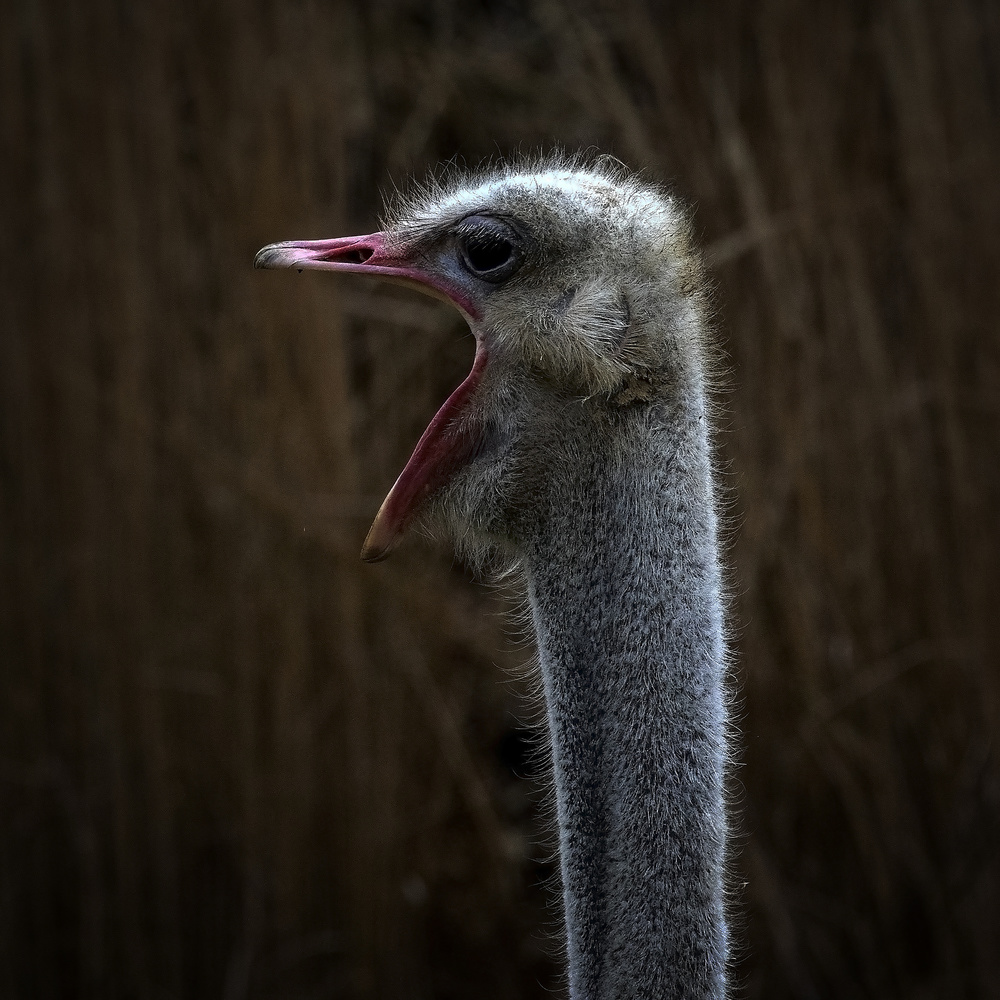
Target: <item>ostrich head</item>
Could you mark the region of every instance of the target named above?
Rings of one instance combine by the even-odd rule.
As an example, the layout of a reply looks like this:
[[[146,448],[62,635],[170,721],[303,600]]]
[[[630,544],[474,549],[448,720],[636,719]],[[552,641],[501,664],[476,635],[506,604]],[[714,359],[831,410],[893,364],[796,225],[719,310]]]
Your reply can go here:
[[[365,561],[384,559],[417,514],[446,526],[467,553],[484,544],[516,547],[526,519],[534,515],[540,485],[553,474],[552,456],[590,428],[601,427],[603,435],[623,421],[639,420],[651,404],[669,402],[678,385],[678,369],[699,368],[703,356],[699,266],[684,213],[670,195],[640,182],[607,159],[588,166],[566,160],[549,160],[434,184],[392,210],[383,231],[365,236],[274,244],[260,250],[254,266],[306,268],[359,273],[405,283],[453,303],[467,319],[477,342],[472,371],[435,415],[378,513],[361,552]]]

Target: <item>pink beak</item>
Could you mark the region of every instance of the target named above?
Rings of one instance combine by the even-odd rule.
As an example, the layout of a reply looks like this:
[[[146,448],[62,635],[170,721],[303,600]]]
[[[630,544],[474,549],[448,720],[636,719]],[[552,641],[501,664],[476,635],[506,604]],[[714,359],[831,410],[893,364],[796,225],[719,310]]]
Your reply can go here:
[[[476,423],[466,418],[465,411],[481,380],[486,361],[486,353],[479,339],[472,371],[437,412],[418,442],[409,460],[382,504],[365,540],[361,555],[363,560],[373,562],[385,558],[397,544],[402,533],[416,514],[423,500],[443,485],[473,454],[478,437]],[[443,278],[415,266],[405,253],[391,249],[386,233],[379,232],[370,235],[317,241],[297,241],[272,244],[261,249],[253,262],[256,268],[286,268],[326,270],[361,273],[414,286],[423,292],[451,302],[470,320],[479,319],[479,311],[462,291]]]
[[[448,301],[455,305],[469,318],[478,319],[478,311],[470,300],[459,289],[442,278],[414,266],[405,253],[390,248],[386,232],[377,232],[370,235],[311,241],[292,241],[267,245],[255,256],[254,267],[263,269],[296,268],[360,273],[417,286],[423,292]]]

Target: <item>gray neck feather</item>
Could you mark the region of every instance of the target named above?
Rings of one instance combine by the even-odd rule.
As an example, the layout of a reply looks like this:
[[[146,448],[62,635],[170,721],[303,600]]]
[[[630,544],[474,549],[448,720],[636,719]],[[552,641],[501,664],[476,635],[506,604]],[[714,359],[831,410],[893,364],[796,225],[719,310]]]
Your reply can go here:
[[[727,726],[724,690],[724,649],[713,491],[703,395],[699,389],[673,405],[613,417],[610,450],[608,426],[597,428],[574,415],[564,462],[552,450],[546,488],[522,552],[539,652],[552,743],[572,1000],[720,998],[725,995],[727,935],[723,909],[723,872],[726,831],[723,786]]]

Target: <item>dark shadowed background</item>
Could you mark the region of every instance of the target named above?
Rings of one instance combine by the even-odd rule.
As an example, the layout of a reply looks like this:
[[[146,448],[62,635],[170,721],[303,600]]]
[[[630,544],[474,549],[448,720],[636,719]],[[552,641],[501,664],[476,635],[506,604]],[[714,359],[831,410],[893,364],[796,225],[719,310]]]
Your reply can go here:
[[[0,996],[15,998],[545,998],[561,991],[552,837],[527,679],[530,645],[504,622],[509,595],[478,585],[445,549],[414,538],[386,565],[363,567],[357,557],[369,522],[428,418],[471,364],[472,345],[459,318],[430,300],[327,275],[251,271],[254,250],[270,241],[368,232],[378,227],[379,193],[450,158],[472,163],[517,149],[597,147],[674,186],[692,205],[717,288],[717,328],[730,362],[719,460],[731,498],[729,562],[741,736],[733,887],[741,998],[980,998],[1000,996],[1000,797],[998,619],[1000,536],[1000,6],[990,0],[905,0],[870,3],[415,2],[19,0],[3,11],[0,56]]]

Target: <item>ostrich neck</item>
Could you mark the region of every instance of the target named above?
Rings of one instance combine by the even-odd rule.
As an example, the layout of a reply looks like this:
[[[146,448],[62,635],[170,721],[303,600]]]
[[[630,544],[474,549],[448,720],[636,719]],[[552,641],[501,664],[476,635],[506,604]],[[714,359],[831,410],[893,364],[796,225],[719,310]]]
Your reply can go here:
[[[605,435],[576,431],[563,467],[554,459],[547,494],[525,550],[525,566],[551,733],[572,1000],[645,1000],[723,998],[727,944],[723,910],[725,709],[723,686],[724,662],[715,520],[703,400],[698,392],[662,418],[617,428],[611,450]]]

